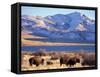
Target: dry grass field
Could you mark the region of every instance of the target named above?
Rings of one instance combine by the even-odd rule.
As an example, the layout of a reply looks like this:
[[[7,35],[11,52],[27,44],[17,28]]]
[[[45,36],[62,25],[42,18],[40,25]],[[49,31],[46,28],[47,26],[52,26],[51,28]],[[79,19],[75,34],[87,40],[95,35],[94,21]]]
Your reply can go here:
[[[56,69],[71,68],[76,68],[85,67],[89,67],[94,66],[95,62],[95,53],[90,52],[92,53],[86,52],[88,53],[81,52],[77,53],[73,52],[62,52],[64,51],[60,52],[37,52],[39,53],[35,52],[27,52],[23,51],[21,57],[22,55],[21,62],[21,69],[22,71],[35,70],[41,70],[52,69]],[[60,62],[61,59],[59,58],[63,57],[63,59],[70,58],[69,60],[72,58],[78,57],[80,61],[77,63],[77,61],[74,65],[73,63],[71,67],[70,64],[68,65],[65,63],[64,63],[61,65],[60,66],[61,60]],[[33,62],[31,66],[29,60],[31,58],[35,58],[36,57],[40,58],[36,60],[43,59],[44,60],[43,64],[40,63],[37,67],[36,64]],[[91,63],[92,61],[92,65]]]

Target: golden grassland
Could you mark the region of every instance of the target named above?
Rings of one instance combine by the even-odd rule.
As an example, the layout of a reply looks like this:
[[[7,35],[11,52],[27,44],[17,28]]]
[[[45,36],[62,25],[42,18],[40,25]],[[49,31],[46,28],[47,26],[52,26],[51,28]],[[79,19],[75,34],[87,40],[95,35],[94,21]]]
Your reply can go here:
[[[34,65],[34,63],[31,67],[29,64],[29,60],[31,57],[35,57],[36,55],[35,54],[31,52],[26,52],[28,51],[24,52],[26,51],[22,52],[22,53],[21,57],[22,55],[21,62],[21,69],[22,71],[35,70],[42,70],[53,69],[57,69],[70,68],[79,68],[88,67],[92,67],[88,65],[84,65],[84,67],[81,63],[80,61],[80,63],[76,63],[75,65],[71,67],[68,65],[62,64],[64,65],[60,66],[60,60],[59,59],[55,60],[53,60],[53,64],[48,65],[46,64],[42,65],[41,63],[39,66]],[[86,52],[88,53],[81,52],[77,53],[71,52],[49,52],[45,53],[48,54],[44,56],[44,55],[40,57],[43,58],[47,61],[48,60],[54,56],[56,56],[67,55],[71,57],[78,56],[79,54],[83,54],[83,55],[87,54],[91,55],[92,54],[96,54],[91,52],[91,53]],[[57,55],[52,55],[55,54]]]

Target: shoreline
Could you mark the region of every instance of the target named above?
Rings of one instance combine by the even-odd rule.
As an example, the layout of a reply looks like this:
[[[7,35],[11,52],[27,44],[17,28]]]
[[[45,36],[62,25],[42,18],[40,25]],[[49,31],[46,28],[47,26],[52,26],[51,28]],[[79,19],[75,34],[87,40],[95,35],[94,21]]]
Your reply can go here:
[[[54,43],[50,42],[45,42],[37,41],[33,41],[22,39],[22,46],[80,46],[78,45],[83,46],[87,45],[90,46],[95,46],[94,42],[93,44],[85,43],[58,43],[52,42]]]

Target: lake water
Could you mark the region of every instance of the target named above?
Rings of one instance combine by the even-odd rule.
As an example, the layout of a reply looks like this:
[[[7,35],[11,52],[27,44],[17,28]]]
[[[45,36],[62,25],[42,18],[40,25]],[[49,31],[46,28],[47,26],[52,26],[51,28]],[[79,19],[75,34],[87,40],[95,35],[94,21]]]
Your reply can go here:
[[[57,42],[62,43],[91,43],[89,44],[94,43],[96,42],[92,40],[92,41],[80,39],[75,39],[71,40],[73,39],[68,39],[64,38],[60,39],[59,38],[55,39],[51,38],[53,39],[49,38],[38,38],[40,39],[36,38],[28,38],[25,40],[37,41],[48,42],[52,42],[59,43]]]
[[[57,52],[62,51],[67,51],[65,52],[69,51],[67,52],[72,51],[78,52],[82,50],[83,50],[87,52],[94,52],[95,50],[95,46],[92,46],[87,45],[83,46],[24,46],[22,47],[22,51],[38,51],[40,49],[46,49],[46,51],[59,51]]]

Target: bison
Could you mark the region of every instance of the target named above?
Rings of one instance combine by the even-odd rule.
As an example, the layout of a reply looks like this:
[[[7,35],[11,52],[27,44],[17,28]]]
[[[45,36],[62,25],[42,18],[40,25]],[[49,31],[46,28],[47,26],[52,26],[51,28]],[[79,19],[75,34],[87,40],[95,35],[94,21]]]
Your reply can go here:
[[[80,59],[76,57],[71,57],[73,58],[67,57],[61,57],[60,60],[60,67],[62,64],[66,64],[67,66],[70,65],[70,67],[76,64],[76,63],[80,63]]]
[[[53,63],[54,62],[48,61],[47,60],[47,65],[52,65]]]
[[[95,54],[88,54],[83,56],[83,60],[82,65],[86,65],[93,66],[95,65]]]
[[[66,57],[61,57],[60,60],[60,66],[62,66],[62,64],[66,64],[68,60],[68,59],[67,55]]]
[[[29,63],[31,67],[32,65],[33,64],[37,66],[39,66],[41,63],[43,66],[44,61],[45,60],[39,57],[32,57],[29,59]]]
[[[66,64],[66,65],[70,65],[70,67],[75,65],[76,63],[80,63],[80,59],[75,57],[71,58],[69,58],[69,59]]]

